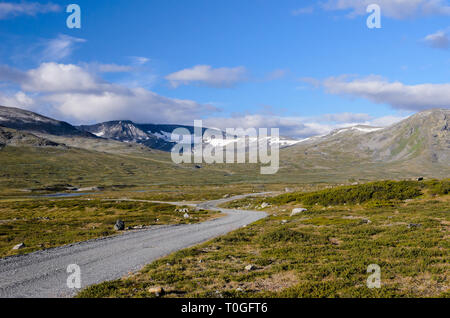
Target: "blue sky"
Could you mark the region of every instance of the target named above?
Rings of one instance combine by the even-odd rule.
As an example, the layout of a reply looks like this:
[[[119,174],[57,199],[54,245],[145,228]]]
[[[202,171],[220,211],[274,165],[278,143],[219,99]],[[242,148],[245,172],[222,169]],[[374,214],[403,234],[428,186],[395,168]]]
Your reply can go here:
[[[129,119],[139,122],[176,123],[192,124],[194,119],[203,119],[207,125],[221,128],[232,127],[280,127],[282,134],[303,137],[324,133],[334,128],[357,124],[388,125],[412,113],[430,108],[450,108],[450,2],[446,0],[324,0],[320,1],[230,0],[93,0],[70,2],[80,5],[82,29],[68,29],[66,23],[68,1],[0,1],[0,104],[25,108],[77,124],[119,119]],[[381,8],[382,29],[368,29],[366,6],[376,2]]]

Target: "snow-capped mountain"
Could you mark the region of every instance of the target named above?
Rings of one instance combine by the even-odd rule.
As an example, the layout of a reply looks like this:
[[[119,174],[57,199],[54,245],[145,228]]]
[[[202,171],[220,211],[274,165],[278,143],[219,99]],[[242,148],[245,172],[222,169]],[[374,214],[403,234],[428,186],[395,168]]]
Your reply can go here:
[[[117,140],[118,141],[130,143],[138,143],[146,146],[150,148],[166,151],[170,151],[176,143],[172,142],[170,139],[172,125],[141,125],[134,123],[131,121],[112,121],[91,125],[86,125],[77,127],[81,130],[91,133],[96,136],[101,138]]]
[[[362,134],[367,133],[378,131],[384,129],[381,127],[376,127],[364,125],[358,125],[354,126],[337,129],[335,130],[330,133],[329,136],[347,132],[351,132],[362,133]]]
[[[94,125],[77,127],[82,130],[93,134],[100,138],[112,139],[124,142],[132,142],[142,144],[150,148],[166,151],[170,151],[178,142],[189,140],[192,145],[199,142],[193,136],[195,127],[191,126],[176,125],[138,124],[131,121],[112,121]],[[212,138],[204,136],[202,143],[204,147],[209,145],[213,147],[225,147],[233,143],[239,145],[247,137],[247,143],[251,146],[257,145],[259,139],[255,137],[235,136],[228,135],[224,132],[214,128],[216,138]],[[278,143],[280,148],[288,147],[299,143],[301,140],[292,139],[284,137],[274,138],[276,137],[265,137],[269,144],[273,144]],[[190,136],[178,136],[178,141],[172,141],[172,133],[179,128],[184,128],[189,132]],[[203,128],[202,131],[205,132],[207,128]],[[220,134],[223,138],[217,138]]]
[[[0,106],[0,126],[19,130],[29,132],[43,136],[52,135],[56,136],[75,137],[100,138],[114,140],[127,143],[135,143],[143,145],[149,148],[165,151],[169,151],[178,143],[172,140],[172,134],[176,128],[183,128],[190,136],[179,136],[180,143],[189,140],[192,145],[199,142],[199,140],[194,140],[194,126],[159,124],[139,124],[126,120],[106,122],[92,125],[73,126],[68,123],[49,118],[30,111],[14,108]],[[238,145],[242,142],[244,137],[240,136],[230,136],[223,132],[217,129],[213,129],[216,136],[222,135],[222,138],[209,138],[205,137],[202,141],[203,146],[224,147],[233,143]],[[278,138],[268,137],[270,144],[278,143],[281,148],[289,147],[301,141],[282,137]],[[257,144],[257,138],[251,137],[248,140],[250,146]],[[207,128],[202,128],[203,134]]]

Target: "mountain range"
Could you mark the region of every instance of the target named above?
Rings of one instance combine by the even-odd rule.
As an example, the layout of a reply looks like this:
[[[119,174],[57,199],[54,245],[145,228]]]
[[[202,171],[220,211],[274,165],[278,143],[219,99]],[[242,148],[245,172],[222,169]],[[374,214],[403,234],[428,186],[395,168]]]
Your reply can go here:
[[[421,176],[442,178],[450,176],[450,109],[434,109],[418,113],[394,125],[384,128],[361,125],[338,129],[324,136],[317,136],[302,140],[282,138],[270,142],[278,142],[282,149],[280,153],[280,168],[278,173],[266,180],[257,173],[258,169],[251,165],[203,165],[201,171],[197,170],[195,176],[202,176],[207,179],[226,179],[234,182],[255,180],[259,182],[295,182],[299,180],[313,182],[326,182],[349,180],[397,179]],[[102,168],[115,173],[132,176],[150,170],[153,179],[168,181],[167,173],[185,174],[186,178],[193,179],[192,170],[195,166],[173,164],[168,153],[175,144],[171,139],[172,130],[183,127],[192,133],[195,129],[191,126],[179,125],[139,124],[126,120],[121,120],[82,126],[76,126],[21,109],[0,106],[0,160],[3,166],[14,164],[5,153],[20,153],[28,155],[32,152],[34,157],[21,156],[22,167],[29,167],[30,171],[20,170],[24,175],[37,174],[24,158],[36,159],[54,162],[56,153],[67,158],[66,169],[79,169],[76,162],[71,163],[70,159],[73,153],[82,160],[95,160],[96,165],[114,165]],[[220,146],[221,142],[206,139],[203,143]],[[164,175],[161,169],[155,171],[149,164],[163,165]],[[135,166],[132,175],[127,165]],[[3,172],[12,178],[11,170]],[[118,166],[114,163],[116,159],[123,163]],[[60,180],[65,177],[61,173]]]
[[[33,112],[15,108],[0,106],[0,126],[36,134],[45,137],[53,136],[66,137],[73,137],[98,138],[111,140],[128,143],[140,144],[151,149],[159,150],[169,152],[177,143],[171,139],[172,132],[176,129],[181,128],[187,129],[192,135],[194,132],[194,126],[162,124],[140,124],[127,120],[121,120],[105,122],[92,125],[71,126],[71,124],[46,117]],[[291,146],[301,141],[291,138],[282,137],[270,141],[279,143],[280,148]],[[214,146],[219,146],[223,144],[205,139],[203,141],[204,145],[212,144]],[[216,133],[221,133],[224,138],[228,137],[226,133],[215,129]],[[237,141],[243,137],[237,136],[232,136]],[[207,128],[202,128],[203,134]],[[190,143],[194,144],[193,137]]]

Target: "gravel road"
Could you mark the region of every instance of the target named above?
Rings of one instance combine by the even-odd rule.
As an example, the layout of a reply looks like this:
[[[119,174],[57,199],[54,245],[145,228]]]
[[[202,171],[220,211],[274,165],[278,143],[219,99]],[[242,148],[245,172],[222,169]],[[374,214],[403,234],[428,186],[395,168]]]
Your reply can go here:
[[[33,253],[21,256],[17,256],[0,259],[0,297],[46,298],[71,297],[77,293],[78,289],[68,289],[67,280],[71,273],[67,273],[67,267],[71,264],[77,264],[81,270],[81,280],[82,288],[93,284],[117,279],[139,270],[145,265],[153,261],[178,250],[193,246],[252,223],[266,216],[265,212],[223,209],[216,208],[220,204],[249,196],[262,195],[266,193],[237,196],[225,199],[210,201],[198,204],[200,208],[212,210],[219,210],[224,213],[223,217],[197,224],[157,226],[143,230],[127,232],[121,235],[98,239]]]

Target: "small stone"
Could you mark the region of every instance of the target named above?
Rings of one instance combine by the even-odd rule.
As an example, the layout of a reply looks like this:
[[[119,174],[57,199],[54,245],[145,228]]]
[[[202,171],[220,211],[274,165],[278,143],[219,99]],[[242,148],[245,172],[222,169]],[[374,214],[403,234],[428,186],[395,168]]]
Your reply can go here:
[[[341,243],[341,241],[336,238],[329,238],[329,240],[331,244],[339,246]]]
[[[17,245],[13,247],[13,250],[19,250],[24,248],[27,246],[23,243],[21,243],[17,244]]]
[[[413,228],[417,228],[423,226],[420,224],[416,224],[410,223],[412,224],[408,224],[408,228],[410,229]]]
[[[183,217],[186,219],[189,219],[190,217],[191,216],[187,213],[185,213]]]
[[[158,286],[159,287],[152,287],[148,289],[148,292],[155,295],[156,297],[160,297],[164,295],[165,293],[164,289],[162,287]]]
[[[292,210],[291,217],[301,213],[304,212],[308,211],[307,209],[303,208],[296,208]]]
[[[370,224],[373,222],[371,220],[367,219],[363,219],[361,222],[364,224]]]
[[[240,287],[239,286],[236,290],[236,292],[243,292],[243,289]]]
[[[250,264],[251,265],[247,265],[245,268],[246,271],[250,271],[255,270],[255,266]]]
[[[117,231],[123,231],[125,228],[125,223],[121,220],[117,220],[117,221],[114,226],[114,229]]]
[[[270,206],[271,205],[265,202],[264,201],[261,205],[262,210],[263,209],[266,208]]]
[[[283,220],[282,219],[281,224],[286,224],[289,222],[287,220]]]

